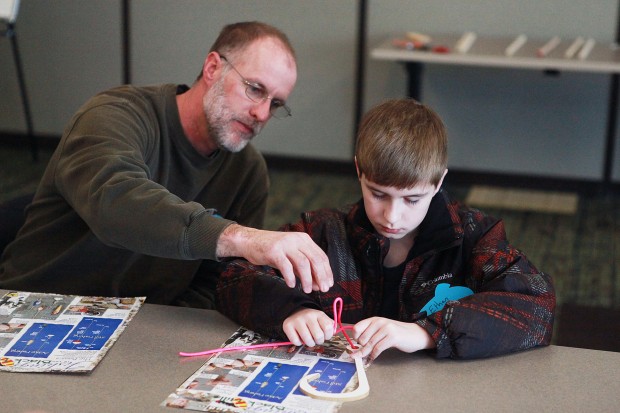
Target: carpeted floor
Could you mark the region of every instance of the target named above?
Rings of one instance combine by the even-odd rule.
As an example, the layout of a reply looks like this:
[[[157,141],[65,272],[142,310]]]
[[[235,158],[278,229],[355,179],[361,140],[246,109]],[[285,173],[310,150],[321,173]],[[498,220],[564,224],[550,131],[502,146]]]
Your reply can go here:
[[[485,207],[480,209],[503,219],[510,242],[521,249],[538,268],[552,275],[557,293],[558,307],[554,338],[555,344],[615,351],[620,351],[620,263],[617,259],[620,255],[620,195],[607,193],[600,195],[580,196],[574,211],[555,213],[519,209]],[[352,166],[351,175],[321,173],[315,174],[270,168],[272,188],[265,225],[267,229],[275,229],[282,224],[296,220],[300,212],[322,207],[339,206],[356,201],[360,195],[359,185]],[[27,149],[0,145],[0,202],[34,190],[50,154],[48,150],[42,149],[41,162],[33,164]],[[470,193],[470,187],[450,186],[449,174],[445,186],[455,198],[465,200]]]

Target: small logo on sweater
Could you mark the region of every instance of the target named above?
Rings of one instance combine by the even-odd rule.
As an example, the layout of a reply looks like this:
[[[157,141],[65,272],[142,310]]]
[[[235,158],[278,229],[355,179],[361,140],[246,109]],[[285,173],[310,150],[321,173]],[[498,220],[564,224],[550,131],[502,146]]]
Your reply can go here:
[[[445,273],[431,280],[425,282],[421,284],[421,287],[424,288],[428,286],[433,285],[445,280],[450,279],[454,277],[452,273]]]

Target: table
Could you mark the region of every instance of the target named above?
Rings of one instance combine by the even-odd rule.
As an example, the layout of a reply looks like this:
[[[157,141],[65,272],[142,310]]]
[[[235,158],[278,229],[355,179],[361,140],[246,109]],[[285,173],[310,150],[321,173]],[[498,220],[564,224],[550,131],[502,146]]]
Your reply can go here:
[[[418,411],[423,412],[484,412],[491,411],[514,412],[535,411],[568,413],[589,411],[609,412],[618,410],[620,353],[551,346],[496,358],[470,361],[436,360],[425,354],[406,354],[396,351],[387,351],[369,367],[367,373],[371,388],[370,396],[363,400],[344,404],[340,412]],[[0,372],[2,411],[23,413],[38,410],[49,412],[140,412],[179,411],[158,405],[205,362],[203,358],[180,358],[177,354],[180,350],[193,351],[218,347],[237,329],[237,325],[215,311],[145,304],[101,362],[90,375],[73,375]]]
[[[620,49],[617,45],[596,43],[585,59],[580,59],[577,52],[572,58],[566,58],[564,54],[576,39],[564,39],[544,57],[537,57],[537,51],[550,41],[547,39],[528,39],[512,56],[507,56],[505,52],[517,37],[476,36],[473,45],[464,53],[457,52],[455,48],[462,36],[446,34],[431,35],[433,46],[441,45],[449,49],[447,53],[419,50],[410,50],[393,46],[393,38],[385,41],[377,47],[371,50],[370,56],[375,59],[393,61],[404,63],[408,74],[408,96],[421,100],[421,89],[424,64],[437,64],[486,67],[509,69],[529,69],[551,71],[566,71],[611,74],[611,82],[607,117],[606,140],[603,157],[604,161],[602,179],[605,187],[609,187],[613,170],[615,136],[616,132],[618,105],[618,92],[620,84]]]

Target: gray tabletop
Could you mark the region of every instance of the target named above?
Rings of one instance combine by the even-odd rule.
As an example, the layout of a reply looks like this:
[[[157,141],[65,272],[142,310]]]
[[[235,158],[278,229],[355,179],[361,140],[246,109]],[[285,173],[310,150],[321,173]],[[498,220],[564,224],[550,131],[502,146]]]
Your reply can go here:
[[[425,354],[405,354],[395,351],[387,351],[366,370],[371,389],[370,396],[363,400],[343,404],[342,412],[414,411],[419,412],[519,412],[530,411],[553,412],[619,412],[620,378],[620,353],[552,346],[492,359],[470,361],[436,360]],[[180,351],[196,351],[218,347],[239,327],[218,313],[211,311],[146,304],[139,312],[105,357],[92,373],[84,375],[0,372],[0,398],[3,412],[151,412],[180,410],[160,407],[160,403],[205,362],[204,358],[181,358],[176,354]]]

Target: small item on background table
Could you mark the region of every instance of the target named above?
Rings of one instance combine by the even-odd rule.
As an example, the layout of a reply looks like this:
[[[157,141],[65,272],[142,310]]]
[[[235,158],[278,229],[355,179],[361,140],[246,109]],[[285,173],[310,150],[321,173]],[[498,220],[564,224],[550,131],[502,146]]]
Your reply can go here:
[[[430,36],[415,32],[407,32],[404,38],[397,38],[392,41],[393,46],[404,49],[411,50],[429,50],[431,40]]]
[[[557,36],[552,37],[550,40],[537,50],[537,56],[540,57],[545,57],[555,49],[559,44],[561,39]]]
[[[432,51],[435,53],[439,53],[441,54],[450,52],[450,50],[447,46],[441,45],[437,45],[432,48]]]
[[[565,58],[570,59],[572,59],[579,50],[584,44],[586,39],[582,38],[584,37],[578,36],[568,48],[566,49],[565,54]]]
[[[477,37],[477,35],[473,32],[469,31],[465,32],[457,42],[455,46],[455,50],[459,53],[464,54],[468,52],[473,45]]]
[[[506,49],[505,51],[505,55],[510,57],[515,55],[515,54],[527,41],[527,36],[523,34],[521,34],[515,38]]]
[[[397,38],[392,40],[392,45],[397,48],[411,50],[428,50],[428,46],[422,43],[403,38]]]
[[[583,60],[587,59],[595,44],[595,40],[593,38],[589,38],[584,44],[578,55],[579,60]]]
[[[421,44],[427,46],[431,43],[432,39],[430,36],[421,33],[415,32],[407,32],[406,34],[406,38],[413,42]]]
[[[429,51],[442,54],[450,52],[450,47],[443,45],[431,45],[432,38],[430,36],[416,32],[407,32],[405,38],[397,38],[392,40],[392,45],[398,48],[410,50]]]

